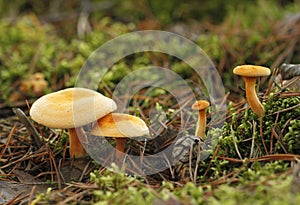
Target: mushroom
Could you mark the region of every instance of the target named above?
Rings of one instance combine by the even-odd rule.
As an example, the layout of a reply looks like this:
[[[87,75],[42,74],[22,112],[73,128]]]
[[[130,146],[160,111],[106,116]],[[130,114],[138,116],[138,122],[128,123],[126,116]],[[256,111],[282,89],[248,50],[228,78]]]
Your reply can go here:
[[[255,89],[256,81],[258,77],[267,76],[269,76],[271,72],[270,73],[270,69],[262,66],[250,65],[242,65],[234,68],[233,71],[234,74],[242,76],[245,82],[246,93],[246,97],[249,104],[254,113],[255,113],[259,116],[257,117],[262,117],[264,113],[264,108],[260,101],[258,97]]]
[[[116,158],[121,161],[122,157],[122,153],[124,153],[124,149],[126,141],[126,138],[131,137],[136,137],[145,135],[149,135],[149,130],[144,121],[138,117],[126,114],[120,113],[111,113],[101,118],[100,118],[91,130],[90,134],[96,136],[101,136],[115,138],[116,142]]]
[[[48,82],[45,79],[43,74],[38,72],[37,72],[27,78],[28,79],[23,80],[17,90],[16,90],[9,96],[9,100],[10,102],[14,102],[18,100],[24,99],[27,97],[31,95],[36,97],[40,97],[45,91],[48,86]]]
[[[30,110],[30,115],[33,120],[40,124],[53,128],[69,129],[68,130],[70,142],[70,157],[80,158],[86,155],[86,152],[81,143],[87,141],[85,133],[82,126],[83,126],[95,121],[113,111],[117,108],[116,103],[111,99],[93,90],[82,88],[68,88],[66,89],[51,93],[43,96],[34,102]]]
[[[35,96],[39,97],[40,96],[43,94],[48,86],[48,82],[46,81],[43,73],[38,72],[36,73],[35,73],[31,76],[30,76],[28,80],[23,81],[20,86],[20,91],[24,92],[22,93],[32,94]]]
[[[192,105],[192,109],[195,110],[197,110],[199,114],[196,128],[195,135],[203,139],[205,139],[206,120],[206,108],[209,107],[210,103],[208,101],[204,100],[198,100]]]

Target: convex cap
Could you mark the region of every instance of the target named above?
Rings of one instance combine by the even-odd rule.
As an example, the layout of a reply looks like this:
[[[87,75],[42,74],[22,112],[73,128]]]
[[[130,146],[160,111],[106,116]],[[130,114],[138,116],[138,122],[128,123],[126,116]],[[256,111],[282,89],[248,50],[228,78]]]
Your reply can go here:
[[[192,109],[195,110],[201,110],[205,109],[210,106],[210,103],[208,101],[204,100],[200,100],[196,101],[192,106]]]
[[[271,73],[270,69],[266,67],[254,65],[242,65],[234,68],[233,73],[237,75],[248,77],[256,77],[265,76],[269,76]]]
[[[40,98],[34,102],[30,110],[30,115],[33,120],[45,126],[56,128],[70,128],[79,127],[95,121],[113,111],[117,109],[116,103],[111,99],[93,90],[88,89],[84,88],[69,88],[62,90],[45,95]]]
[[[93,128],[90,133],[91,134],[97,136],[112,137],[117,138],[136,137],[145,135],[149,135],[149,130],[147,126],[143,120],[137,117],[131,115],[120,113],[111,113],[96,121],[98,122]]]

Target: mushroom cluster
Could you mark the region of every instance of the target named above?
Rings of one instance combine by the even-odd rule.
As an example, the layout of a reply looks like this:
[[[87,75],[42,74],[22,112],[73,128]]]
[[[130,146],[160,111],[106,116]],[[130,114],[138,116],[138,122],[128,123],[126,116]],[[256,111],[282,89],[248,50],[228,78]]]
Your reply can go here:
[[[93,90],[82,88],[68,88],[63,90],[62,90],[45,95],[40,98],[33,103],[30,110],[30,115],[32,119],[38,123],[51,128],[68,129],[69,135],[70,153],[70,157],[80,158],[86,155],[86,152],[81,142],[86,142],[87,138],[82,126],[89,124],[117,109],[116,103],[111,99]],[[89,114],[91,110],[93,110],[93,114]]]
[[[119,113],[112,113],[117,107],[115,102],[111,99],[93,90],[82,88],[69,88],[48,94],[40,98],[33,103],[30,112],[31,118],[38,123],[53,128],[68,129],[69,135],[70,153],[70,157],[79,158],[85,156],[86,152],[81,143],[87,143],[87,138],[83,126],[97,121],[92,129],[91,134],[100,136],[113,137],[116,139],[117,158],[121,156],[121,152],[124,152],[124,145],[126,141],[126,137],[131,137],[145,135],[149,135],[149,131],[148,128],[143,120],[135,116]]]
[[[82,127],[88,124],[93,123],[89,134],[96,136],[100,136],[114,138],[116,142],[116,157],[119,161],[123,159],[124,148],[127,138],[149,135],[149,130],[145,122],[141,119],[131,115],[120,113],[113,113],[117,108],[116,103],[111,99],[95,91],[83,88],[69,88],[55,92],[43,96],[33,103],[30,112],[32,119],[38,123],[53,128],[68,129],[70,141],[69,140],[70,147],[69,149],[71,158],[77,158],[85,156],[86,152],[82,144],[87,143],[87,139],[85,131]],[[232,70],[234,74],[242,76],[245,82],[246,98],[251,108],[256,115],[261,118],[264,114],[264,108],[259,99],[256,92],[256,82],[258,77],[271,75],[270,69],[262,66],[250,65],[239,65]],[[205,100],[198,100],[192,105],[192,109],[198,111],[198,120],[196,126],[195,136],[203,140],[206,138],[206,110],[211,104]]]

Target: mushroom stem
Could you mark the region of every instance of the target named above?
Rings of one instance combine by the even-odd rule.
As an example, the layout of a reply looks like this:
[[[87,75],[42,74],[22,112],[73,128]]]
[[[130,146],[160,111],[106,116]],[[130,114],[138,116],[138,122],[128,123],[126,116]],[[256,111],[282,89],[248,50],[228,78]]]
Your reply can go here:
[[[197,123],[196,128],[195,135],[202,138],[204,141],[205,137],[206,123],[206,111],[205,109],[203,110],[199,110],[199,114]]]
[[[259,99],[257,95],[255,87],[257,78],[255,77],[243,77],[245,82],[246,93],[246,97],[249,104],[254,113],[255,113],[259,116],[257,117],[262,117],[264,113],[264,108]]]
[[[204,100],[198,100],[192,105],[192,109],[198,111],[198,119],[196,127],[195,135],[204,140],[205,140],[206,136],[205,137],[206,123],[206,108],[209,107],[210,103],[208,101]]]
[[[71,158],[80,158],[85,156],[86,154],[86,152],[83,146],[82,147],[82,143],[86,143],[87,142],[87,138],[85,133],[82,127],[78,127],[76,128],[70,128],[68,129],[70,141],[70,150],[69,148]]]
[[[122,155],[123,152],[124,154],[124,149],[126,142],[126,138],[115,138],[116,142],[116,157],[117,159],[121,159]]]

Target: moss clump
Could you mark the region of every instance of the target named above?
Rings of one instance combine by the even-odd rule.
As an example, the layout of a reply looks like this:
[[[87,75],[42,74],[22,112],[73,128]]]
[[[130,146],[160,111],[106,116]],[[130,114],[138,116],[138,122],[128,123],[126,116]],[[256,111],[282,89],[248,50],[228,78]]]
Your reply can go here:
[[[217,132],[218,140],[216,148],[207,159],[201,161],[198,173],[199,180],[217,179],[223,176],[234,172],[244,166],[249,170],[238,170],[242,176],[244,171],[249,174],[251,170],[256,171],[256,177],[262,168],[259,166],[269,167],[268,173],[273,173],[282,172],[288,169],[291,164],[287,161],[282,161],[277,164],[266,161],[262,163],[249,163],[248,160],[258,158],[266,155],[279,154],[292,154],[299,155],[299,125],[300,107],[298,106],[300,102],[300,98],[296,96],[287,98],[275,97],[273,95],[264,102],[266,113],[262,121],[254,114],[250,108],[238,112],[229,106],[229,113],[231,117],[225,122],[221,132]],[[259,129],[262,124],[262,130]],[[212,138],[216,139],[216,136]]]
[[[244,205],[251,204],[262,204],[260,205],[267,204],[281,204],[285,205],[296,204],[300,203],[300,195],[296,195],[292,194],[289,190],[290,181],[291,181],[290,177],[284,179],[276,180],[272,179],[272,180],[264,178],[260,178],[258,182],[250,182],[247,186],[243,185],[235,187],[224,185],[220,186],[214,193],[214,197],[208,198],[208,204],[240,204]]]
[[[300,98],[296,96],[287,98],[277,97],[273,97],[272,96],[264,102],[265,114],[262,119],[262,124],[257,116],[252,111],[250,108],[246,108],[245,112],[238,116],[234,116],[230,122],[226,122],[224,126],[223,135],[220,140],[220,144],[223,150],[227,150],[226,155],[235,158],[239,157],[232,138],[235,137],[238,148],[242,158],[246,157],[247,158],[267,154],[263,146],[261,136],[263,139],[268,153],[285,153],[287,147],[290,150],[289,153],[296,154],[300,154],[296,149],[297,145],[292,143],[298,140],[296,136],[300,134],[296,130],[299,126],[299,122],[298,118],[300,114],[300,107],[298,106],[300,102]],[[252,137],[254,137],[254,146],[251,154]],[[286,136],[280,139],[276,137],[279,136]],[[256,150],[256,154],[252,152]],[[259,132],[261,128],[262,133]]]
[[[250,169],[245,167],[237,171],[243,171],[243,174],[237,177],[235,181],[239,181],[239,184],[230,184],[230,182],[224,184],[220,184],[216,187],[206,184],[202,186],[191,182],[186,183],[182,187],[170,182],[162,182],[159,188],[143,183],[141,179],[134,178],[123,173],[116,167],[112,166],[112,170],[107,170],[102,172],[96,171],[91,173],[90,178],[93,189],[84,189],[85,196],[80,203],[99,204],[146,204],[146,205],[167,203],[188,205],[193,204],[254,204],[296,204],[300,203],[300,194],[295,194],[290,191],[291,181],[291,176],[284,174],[279,175],[273,173],[274,167],[278,167],[280,163],[272,163],[263,167],[257,164],[255,169]],[[36,204],[52,203],[56,203],[58,199],[53,198],[55,192],[50,190],[47,193],[38,195],[35,201]],[[62,193],[59,197],[63,197]]]

